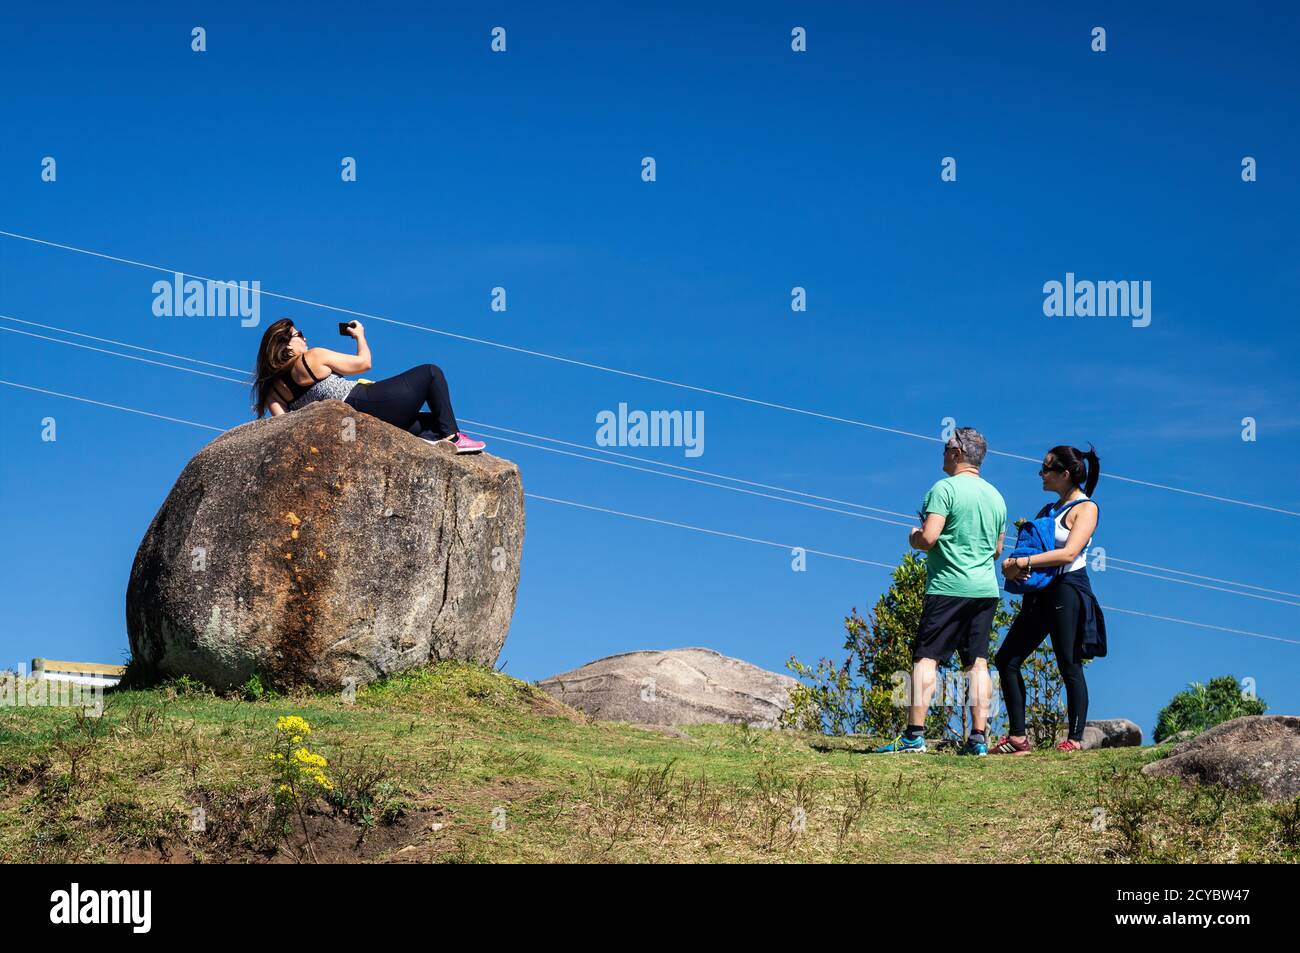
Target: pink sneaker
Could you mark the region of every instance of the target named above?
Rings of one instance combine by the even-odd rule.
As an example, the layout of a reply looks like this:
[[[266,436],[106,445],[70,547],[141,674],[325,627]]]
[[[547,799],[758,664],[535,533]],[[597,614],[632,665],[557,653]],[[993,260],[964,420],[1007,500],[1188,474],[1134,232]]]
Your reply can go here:
[[[461,432],[453,435],[449,438],[455,447],[457,454],[469,454],[482,452],[486,446],[485,442],[476,440]]]

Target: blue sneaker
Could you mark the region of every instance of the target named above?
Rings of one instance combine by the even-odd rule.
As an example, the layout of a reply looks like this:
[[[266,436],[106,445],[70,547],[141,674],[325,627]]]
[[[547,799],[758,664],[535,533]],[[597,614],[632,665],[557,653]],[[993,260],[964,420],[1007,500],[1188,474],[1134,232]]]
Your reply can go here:
[[[964,756],[969,756],[984,757],[988,755],[988,746],[987,742],[973,742],[968,738],[966,742],[958,754]]]
[[[927,753],[924,736],[913,739],[909,739],[905,734],[899,736],[892,742],[874,749],[872,753],[882,754],[889,753]]]

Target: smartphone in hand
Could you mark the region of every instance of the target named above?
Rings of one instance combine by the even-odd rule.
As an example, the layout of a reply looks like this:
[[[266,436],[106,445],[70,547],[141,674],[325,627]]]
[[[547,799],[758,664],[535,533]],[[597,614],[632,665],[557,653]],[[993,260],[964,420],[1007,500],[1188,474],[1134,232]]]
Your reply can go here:
[[[340,322],[338,325],[339,334],[342,336],[350,336],[350,329],[354,326],[354,322]]]

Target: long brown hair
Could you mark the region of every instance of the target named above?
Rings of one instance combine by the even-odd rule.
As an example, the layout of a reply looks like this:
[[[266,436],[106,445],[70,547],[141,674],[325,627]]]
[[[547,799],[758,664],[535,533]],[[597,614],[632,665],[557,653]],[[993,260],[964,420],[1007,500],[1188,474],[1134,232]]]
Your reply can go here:
[[[265,414],[270,400],[275,396],[272,391],[272,383],[292,362],[293,358],[289,351],[289,345],[297,330],[290,318],[281,318],[267,327],[260,344],[255,367],[253,386],[255,401],[253,408],[257,419]]]

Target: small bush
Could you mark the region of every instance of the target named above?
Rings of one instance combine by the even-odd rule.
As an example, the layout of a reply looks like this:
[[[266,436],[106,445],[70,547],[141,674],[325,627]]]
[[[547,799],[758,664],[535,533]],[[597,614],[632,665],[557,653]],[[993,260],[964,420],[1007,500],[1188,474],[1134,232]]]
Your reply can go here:
[[[1135,771],[1114,769],[1097,776],[1092,827],[1103,860],[1133,863],[1236,863],[1284,860],[1288,815],[1260,800],[1256,789],[1231,790],[1215,785],[1187,785],[1177,779],[1147,777]],[[1268,836],[1280,828],[1281,837]]]
[[[924,603],[926,580],[925,562],[914,553],[908,553],[893,572],[891,587],[877,602],[870,615],[864,618],[855,609],[844,621],[846,658],[840,666],[824,657],[812,666],[792,657],[786,665],[801,681],[790,691],[790,704],[781,720],[782,727],[821,732],[837,736],[860,734],[893,738],[907,726],[908,711],[906,703],[913,664],[912,653]],[[1066,722],[1064,688],[1050,644],[1043,645],[1025,661],[1027,733],[1039,747],[1053,747]],[[936,688],[926,725],[926,737],[962,740],[969,734],[971,713],[957,655],[936,669]],[[1019,610],[1019,602],[997,605],[989,649],[990,661],[995,654],[1000,635],[1010,627]],[[996,672],[989,670],[995,688],[988,732],[996,735],[1004,726]]]
[[[1279,837],[1283,845],[1290,850],[1300,850],[1300,795],[1291,802],[1273,807],[1272,814],[1278,826]]]
[[[254,702],[274,700],[280,698],[281,694],[273,688],[265,685],[260,675],[255,673],[245,683],[239,693],[244,700]]]
[[[370,829],[378,824],[387,825],[394,823],[406,813],[409,806],[392,779],[391,767],[385,758],[372,756],[364,747],[359,753],[337,759],[334,769],[333,787],[325,792],[325,799],[338,815],[365,829]]]
[[[1154,736],[1155,743],[1159,743],[1181,731],[1188,730],[1198,733],[1219,724],[1239,717],[1264,714],[1268,707],[1263,700],[1246,694],[1234,676],[1226,675],[1212,679],[1208,684],[1191,683],[1186,690],[1179,692],[1159,714]]]

